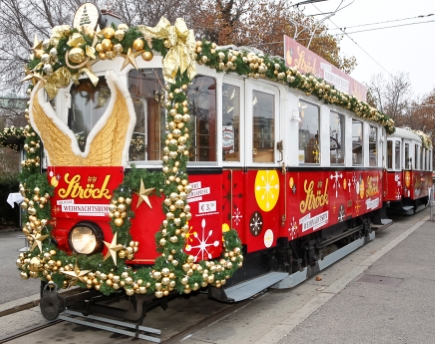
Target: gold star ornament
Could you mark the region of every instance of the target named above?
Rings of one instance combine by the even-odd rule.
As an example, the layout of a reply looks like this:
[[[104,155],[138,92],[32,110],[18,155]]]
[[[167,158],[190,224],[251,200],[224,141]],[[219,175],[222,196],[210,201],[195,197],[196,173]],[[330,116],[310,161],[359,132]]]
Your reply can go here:
[[[118,251],[124,248],[124,245],[119,244],[115,243],[117,242],[117,233],[115,233],[111,243],[105,242],[104,240],[104,243],[107,248],[107,252],[105,258],[104,256],[104,261],[108,259],[111,256],[114,262],[115,266],[117,265],[117,251]]]
[[[138,67],[136,61],[136,57],[142,53],[140,52],[132,52],[134,51],[130,48],[129,47],[127,54],[128,55],[120,55],[124,57],[124,61],[121,70],[123,70],[127,65],[132,64],[136,70]]]
[[[80,270],[80,269],[77,264],[77,260],[73,271],[65,271],[67,270],[62,271],[62,273],[68,276],[72,279],[70,283],[69,282],[69,286],[72,286],[76,284],[78,280],[84,282],[84,278],[86,274],[87,274],[92,270]]]
[[[137,201],[136,209],[139,207],[143,200],[150,208],[152,208],[152,206],[150,202],[148,196],[156,189],[154,188],[149,188],[147,189],[144,184],[143,180],[141,180],[140,189],[138,193],[136,193],[138,196],[138,203]]]
[[[37,245],[39,249],[41,253],[42,251],[42,241],[46,239],[49,236],[47,235],[42,235],[39,233],[38,233],[35,235],[31,234],[30,237],[33,238],[33,244],[30,250],[32,252]]]

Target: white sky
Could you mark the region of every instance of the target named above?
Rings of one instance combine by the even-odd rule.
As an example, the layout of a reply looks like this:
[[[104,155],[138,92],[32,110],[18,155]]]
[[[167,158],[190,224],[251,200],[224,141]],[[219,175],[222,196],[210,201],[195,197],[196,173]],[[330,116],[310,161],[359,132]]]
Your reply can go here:
[[[333,23],[329,20],[325,21],[332,35],[341,31],[332,29],[337,27],[347,27],[388,21],[392,22],[371,26],[366,26],[355,28],[347,28],[347,32],[363,30],[389,26],[394,26],[417,22],[421,24],[389,28],[352,34],[349,35],[357,44],[345,36],[340,45],[342,55],[355,56],[358,65],[350,76],[361,82],[369,82],[373,75],[382,72],[385,77],[389,77],[387,73],[394,74],[401,72],[409,73],[413,93],[417,96],[421,96],[430,92],[435,86],[435,41],[432,36],[435,31],[435,0],[353,0],[344,0],[342,6],[349,5],[331,17]],[[318,14],[319,10],[324,13],[334,11],[342,0],[328,0],[312,5],[305,5],[305,15]],[[432,16],[407,20],[399,20],[424,15],[434,14]],[[293,0],[294,5],[304,0]],[[314,17],[318,20],[324,17],[319,15]]]

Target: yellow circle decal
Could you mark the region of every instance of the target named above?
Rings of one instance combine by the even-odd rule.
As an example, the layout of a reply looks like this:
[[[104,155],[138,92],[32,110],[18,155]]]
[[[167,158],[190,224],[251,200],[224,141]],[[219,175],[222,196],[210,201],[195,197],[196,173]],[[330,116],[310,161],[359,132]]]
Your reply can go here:
[[[256,201],[261,210],[267,212],[272,210],[275,206],[277,202],[279,194],[279,179],[277,171],[273,170],[261,170],[257,172],[255,183],[255,195]]]
[[[409,188],[411,183],[411,175],[409,171],[406,171],[405,174],[405,184],[407,188]]]
[[[362,180],[360,184],[359,191],[360,191],[359,195],[360,193],[360,198],[362,199],[364,198],[365,188],[364,190],[365,185],[364,184],[364,180]]]
[[[344,178],[343,183],[343,189],[346,189],[347,187],[347,182],[346,178]]]

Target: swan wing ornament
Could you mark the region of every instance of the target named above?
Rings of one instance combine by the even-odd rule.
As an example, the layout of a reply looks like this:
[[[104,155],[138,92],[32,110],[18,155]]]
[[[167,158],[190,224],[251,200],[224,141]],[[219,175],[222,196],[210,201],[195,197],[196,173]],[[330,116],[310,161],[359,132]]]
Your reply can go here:
[[[76,137],[69,127],[57,116],[52,106],[46,99],[43,89],[35,88],[30,100],[31,105],[29,115],[32,126],[41,138],[48,156],[48,162],[50,166],[123,166],[127,165],[129,146],[136,120],[136,116],[130,94],[124,84],[118,80],[113,71],[107,71],[106,76],[107,83],[111,91],[111,97],[108,107],[89,134],[84,153],[80,149]]]

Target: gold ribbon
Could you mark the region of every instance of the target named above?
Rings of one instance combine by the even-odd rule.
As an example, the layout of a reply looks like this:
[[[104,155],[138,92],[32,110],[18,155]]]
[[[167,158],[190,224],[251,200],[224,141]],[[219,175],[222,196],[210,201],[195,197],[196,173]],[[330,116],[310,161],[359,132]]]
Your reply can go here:
[[[58,91],[58,89],[65,87],[69,84],[72,78],[71,74],[67,67],[61,67],[48,77],[45,86],[44,86],[50,99],[53,99],[56,95]]]
[[[166,18],[162,17],[156,27],[153,28],[141,25],[137,28],[144,36],[148,36],[160,39],[167,40],[169,44],[166,46],[170,49],[162,61],[163,65],[163,74],[167,82],[174,83],[178,68],[182,74],[187,70],[189,79],[193,79],[196,74],[195,53],[196,42],[195,41],[193,30],[188,30],[186,25],[183,19],[179,18],[175,21],[175,25],[171,26],[169,21]]]
[[[50,44],[54,46],[57,46],[60,39],[64,37],[67,37],[70,33],[71,29],[69,25],[59,25],[61,26],[57,26],[53,27],[52,32],[50,39]]]

